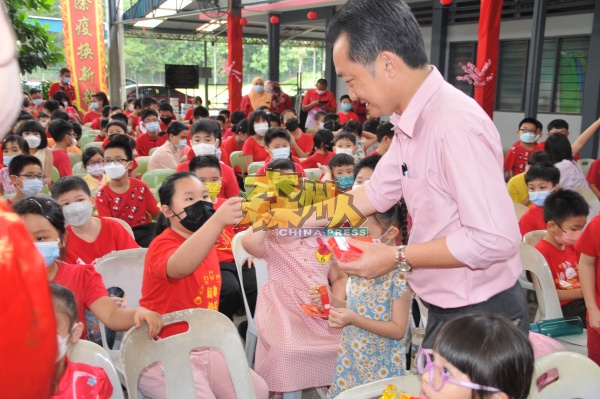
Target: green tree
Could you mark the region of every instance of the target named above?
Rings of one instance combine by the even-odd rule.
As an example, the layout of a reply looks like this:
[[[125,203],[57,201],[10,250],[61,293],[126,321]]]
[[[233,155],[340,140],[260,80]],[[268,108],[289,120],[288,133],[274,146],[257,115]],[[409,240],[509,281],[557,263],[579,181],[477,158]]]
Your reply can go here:
[[[17,37],[17,42],[19,54],[19,63],[21,71],[30,73],[37,68],[46,68],[63,61],[64,57],[54,43],[54,37],[47,32],[48,26],[41,25],[37,20],[28,18],[28,12],[39,12],[43,9],[46,13],[51,11],[54,0],[5,0],[8,15]]]

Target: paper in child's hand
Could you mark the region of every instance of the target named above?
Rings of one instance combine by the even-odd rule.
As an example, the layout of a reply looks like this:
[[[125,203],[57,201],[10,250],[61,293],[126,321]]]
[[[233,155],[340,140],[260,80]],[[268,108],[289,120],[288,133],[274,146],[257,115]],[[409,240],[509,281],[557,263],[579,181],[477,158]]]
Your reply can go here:
[[[307,316],[312,317],[316,317],[325,319],[328,318],[328,314],[323,313],[323,309],[320,306],[312,304],[301,304],[302,309],[303,309]]]

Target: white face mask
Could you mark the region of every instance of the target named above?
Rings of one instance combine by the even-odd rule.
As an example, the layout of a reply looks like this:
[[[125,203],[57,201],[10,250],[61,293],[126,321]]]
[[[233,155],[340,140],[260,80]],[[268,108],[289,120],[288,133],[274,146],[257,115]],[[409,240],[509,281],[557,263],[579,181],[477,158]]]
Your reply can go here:
[[[268,123],[259,123],[254,125],[254,129],[257,135],[264,136],[268,130],[269,128],[269,127]]]
[[[73,136],[71,139],[70,137],[70,142],[69,146],[72,147],[76,147],[77,145],[77,141]]]
[[[93,212],[93,208],[91,202],[87,201],[81,201],[72,203],[63,207],[63,212],[66,224],[78,227],[83,225],[89,221],[92,216]]]
[[[134,110],[134,104],[130,104],[129,106],[128,104],[128,110],[131,112],[135,111]]]
[[[336,146],[336,154],[346,154],[352,156],[353,156],[353,150],[349,148],[337,148]]]
[[[289,146],[284,148],[279,148],[271,150],[273,159],[288,159],[290,155],[290,150]]]
[[[192,146],[193,151],[196,156],[202,156],[215,155],[216,153],[216,147],[214,144],[200,143],[201,144],[196,144]]]
[[[27,135],[29,136],[24,136],[24,138],[27,142],[30,148],[38,148],[41,143],[41,138],[33,135]]]
[[[119,179],[124,176],[127,171],[125,167],[125,166],[120,163],[108,163],[105,167],[105,172],[107,176],[111,179]]]
[[[68,343],[69,335],[65,337],[61,337],[61,336],[57,334],[58,353],[55,362],[56,363],[58,362],[66,355],[68,347]]]
[[[327,91],[323,90],[318,90],[317,88],[317,93],[320,95],[326,94],[324,93]]]
[[[320,123],[319,124],[319,129],[324,129],[324,123],[322,122]]]
[[[146,130],[151,133],[156,133],[160,131],[160,126],[159,122],[148,122],[150,123],[146,123],[145,126]]]

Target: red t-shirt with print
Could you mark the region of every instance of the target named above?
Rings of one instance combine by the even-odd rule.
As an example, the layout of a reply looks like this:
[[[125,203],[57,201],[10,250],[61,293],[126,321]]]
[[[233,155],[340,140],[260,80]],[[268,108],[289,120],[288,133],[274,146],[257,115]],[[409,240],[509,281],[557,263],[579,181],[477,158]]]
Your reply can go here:
[[[218,258],[214,245],[206,257],[193,273],[180,279],[172,279],[167,276],[167,263],[169,259],[184,242],[185,238],[171,229],[168,228],[153,240],[149,247],[145,261],[140,305],[156,312],[163,314],[186,309],[199,308],[218,310],[221,285],[221,276]],[[180,325],[166,326],[161,333],[161,337],[169,336],[184,331],[186,327]]]
[[[240,189],[234,172],[232,168],[226,165],[222,162],[220,162],[221,174],[222,185],[221,190],[218,196],[225,199],[237,196],[240,194]],[[189,161],[177,165],[176,172],[189,171]]]
[[[101,229],[96,239],[92,242],[86,241],[75,234],[69,224],[67,227],[68,238],[65,250],[65,262],[75,264],[84,264],[95,265],[98,259],[114,251],[139,248],[139,246],[127,230],[117,221],[105,218],[99,218],[101,221]]]
[[[542,239],[535,248],[544,256],[552,274],[556,289],[560,290],[581,289],[578,271],[579,254],[572,245],[566,245],[564,250],[560,249],[556,247],[546,240]],[[560,301],[561,306],[572,301]]]
[[[90,265],[75,265],[58,262],[58,272],[52,281],[71,290],[75,298],[77,306],[78,321],[83,323],[83,330],[81,338],[85,339],[87,335],[85,313],[85,309],[89,309],[92,304],[100,298],[108,295],[100,274],[96,272],[95,268]]]
[[[520,141],[515,143],[511,149],[507,153],[504,162],[504,170],[508,172],[512,172],[512,176],[515,176],[525,171],[525,167],[528,159],[531,154],[538,150],[537,144],[533,150],[529,150],[523,147]]]
[[[86,398],[101,399],[109,399],[112,395],[113,391],[113,387],[108,376],[103,368],[81,363],[72,363],[67,356],[64,372],[59,381],[58,386],[57,393],[50,396],[50,399],[82,399]]]
[[[253,156],[253,162],[264,162],[269,155],[262,144],[261,146],[251,135],[244,143],[242,150],[244,156],[249,155]]]
[[[130,188],[124,194],[117,194],[111,189],[109,184],[104,185],[98,192],[96,196],[96,206],[98,211],[98,215],[102,217],[114,217],[123,220],[133,227],[150,223],[152,218],[147,214],[156,215],[159,211],[156,199],[146,184],[138,179],[129,178]]]
[[[574,246],[579,253],[596,258],[595,265],[595,274],[596,278],[595,285],[595,290],[596,304],[600,306],[600,226],[600,216],[595,216],[587,226],[579,239]]]

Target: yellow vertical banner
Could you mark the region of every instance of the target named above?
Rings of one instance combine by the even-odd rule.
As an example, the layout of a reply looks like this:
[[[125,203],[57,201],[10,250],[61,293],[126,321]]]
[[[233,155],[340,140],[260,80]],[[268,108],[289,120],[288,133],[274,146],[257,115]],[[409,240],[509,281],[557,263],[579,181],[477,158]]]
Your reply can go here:
[[[63,31],[65,55],[67,66],[71,71],[71,83],[75,90],[76,98],[74,102],[80,111],[87,111],[90,101],[90,96],[99,91],[107,92],[106,59],[104,41],[104,2],[100,0],[61,0],[61,5],[63,21]]]

